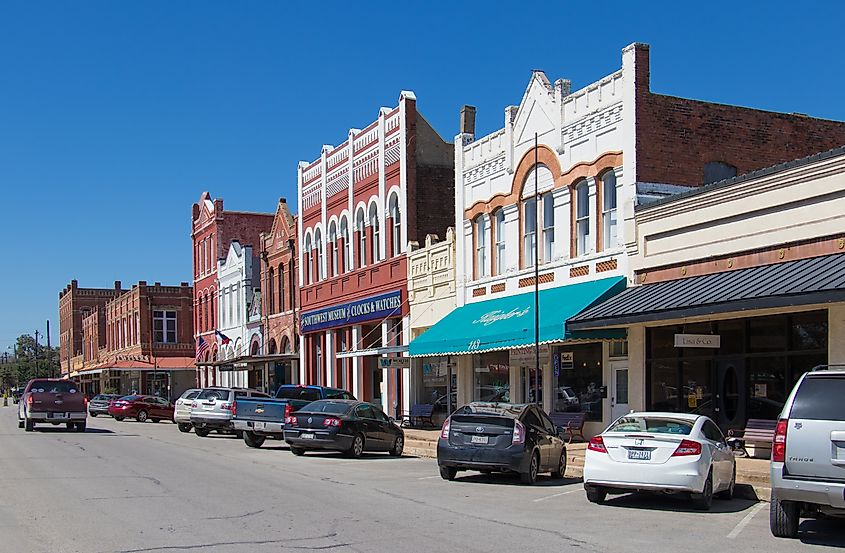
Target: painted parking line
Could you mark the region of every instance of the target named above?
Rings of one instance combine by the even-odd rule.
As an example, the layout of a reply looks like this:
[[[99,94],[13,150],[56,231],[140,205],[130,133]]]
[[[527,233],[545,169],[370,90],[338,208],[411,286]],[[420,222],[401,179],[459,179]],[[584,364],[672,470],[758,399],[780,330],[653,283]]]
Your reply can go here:
[[[434,476],[430,476],[420,477],[416,479],[418,480],[424,480],[431,479],[442,478],[438,475],[432,475]]]
[[[547,496],[542,497],[532,500],[534,502],[540,502],[577,492],[584,490],[579,485],[577,488],[568,490],[568,491],[561,492]]]
[[[751,509],[746,515],[734,528],[727,536],[727,539],[735,539],[751,521],[755,515],[767,505],[766,503],[760,502]]]

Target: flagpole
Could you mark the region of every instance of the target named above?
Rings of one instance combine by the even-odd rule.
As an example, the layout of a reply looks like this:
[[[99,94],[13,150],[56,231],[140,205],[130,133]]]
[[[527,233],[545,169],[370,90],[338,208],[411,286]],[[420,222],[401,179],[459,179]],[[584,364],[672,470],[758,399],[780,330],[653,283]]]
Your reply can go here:
[[[539,339],[539,246],[540,230],[539,226],[538,181],[539,170],[538,169],[538,133],[535,132],[534,162],[535,192],[534,190],[535,216],[534,273],[534,293],[535,315],[535,401],[536,404],[540,393],[540,362]]]

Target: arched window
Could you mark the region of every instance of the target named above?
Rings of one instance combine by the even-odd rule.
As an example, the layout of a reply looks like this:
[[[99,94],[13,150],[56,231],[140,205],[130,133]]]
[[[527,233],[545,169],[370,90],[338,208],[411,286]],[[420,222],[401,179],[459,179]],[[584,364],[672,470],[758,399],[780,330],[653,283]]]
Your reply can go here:
[[[305,239],[304,254],[304,260],[306,264],[306,271],[305,269],[306,277],[306,284],[310,284],[314,282],[314,277],[312,257],[312,246],[311,235],[307,234]]]
[[[322,235],[321,230],[318,228],[315,232],[314,240],[316,251],[317,275],[318,280],[321,280],[325,279],[325,274],[323,252],[324,254]]]
[[[356,222],[355,231],[359,234],[358,253],[358,267],[360,268],[366,266],[366,256],[367,246],[364,209],[361,207],[356,215]]]
[[[372,258],[374,263],[380,262],[380,233],[378,207],[374,202],[369,209],[369,223],[372,228]]]
[[[401,235],[401,215],[399,207],[399,203],[398,194],[393,194],[390,199],[389,204],[389,213],[392,220],[392,247],[391,256],[399,255],[403,251]]]
[[[343,241],[343,249],[344,271],[347,272],[352,269],[350,250],[351,246],[349,236],[349,232],[347,218],[343,217],[340,224],[340,236]]]
[[[268,354],[272,355],[277,353],[276,346],[276,340],[271,338],[268,345]]]
[[[267,281],[268,285],[267,294],[266,307],[268,315],[275,313],[274,306],[274,296],[275,276],[274,269],[270,267],[267,274]]]
[[[280,263],[278,266],[278,312],[282,312],[286,310],[285,305],[285,292],[284,269],[284,265]],[[272,289],[271,292],[272,295]]]
[[[495,245],[495,253],[496,259],[495,263],[496,269],[496,274],[500,275],[505,273],[506,262],[505,235],[505,219],[504,210],[500,208],[494,213]]]
[[[608,170],[602,177],[602,235],[603,249],[609,249],[618,246],[617,215],[617,192],[616,188],[617,182],[616,176],[614,170]]]
[[[589,200],[589,187],[586,180],[583,180],[575,186],[576,216],[575,224],[576,230],[576,255],[584,255],[589,251],[590,229]]]
[[[475,270],[476,278],[482,278],[488,276],[486,251],[487,237],[487,226],[485,216],[482,214],[477,216],[474,222],[475,230],[476,251],[475,260]]]
[[[533,196],[523,200],[523,263],[524,267],[534,267],[537,243],[537,203]]]
[[[329,227],[328,244],[330,251],[331,276],[338,276],[338,262],[337,227],[335,222],[333,221]]]

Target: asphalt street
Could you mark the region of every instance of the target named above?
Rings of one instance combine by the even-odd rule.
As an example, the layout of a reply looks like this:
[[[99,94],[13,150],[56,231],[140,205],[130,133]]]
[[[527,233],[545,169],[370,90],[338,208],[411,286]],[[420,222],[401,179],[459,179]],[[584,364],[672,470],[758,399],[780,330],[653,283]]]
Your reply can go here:
[[[768,533],[768,505],[745,500],[715,501],[712,512],[692,512],[681,499],[649,496],[618,496],[599,506],[587,503],[580,482],[544,478],[534,487],[521,486],[516,478],[466,473],[453,483],[440,480],[434,460],[371,455],[356,461],[332,454],[312,454],[297,458],[278,442],[267,442],[261,450],[248,449],[239,439],[215,435],[205,438],[180,433],[172,423],[117,422],[104,416],[89,420],[89,431],[82,435],[56,427],[42,427],[29,434],[17,428],[15,407],[0,408],[0,552],[32,553],[97,552],[271,552],[316,550],[378,552],[600,551],[674,553],[681,551],[831,551],[845,546],[845,525],[832,521],[804,521],[801,540],[777,540]]]

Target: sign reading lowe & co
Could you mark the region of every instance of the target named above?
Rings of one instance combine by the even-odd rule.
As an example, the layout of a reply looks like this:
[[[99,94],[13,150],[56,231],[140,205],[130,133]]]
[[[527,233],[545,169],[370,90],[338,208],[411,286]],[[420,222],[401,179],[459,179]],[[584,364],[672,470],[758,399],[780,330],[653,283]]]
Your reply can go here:
[[[680,348],[680,347],[691,348],[720,348],[720,335],[690,334],[674,334],[674,346]]]
[[[390,292],[322,309],[302,313],[300,321],[302,331],[307,332],[350,325],[362,322],[381,319],[400,314],[402,305],[402,290],[396,290]]]

